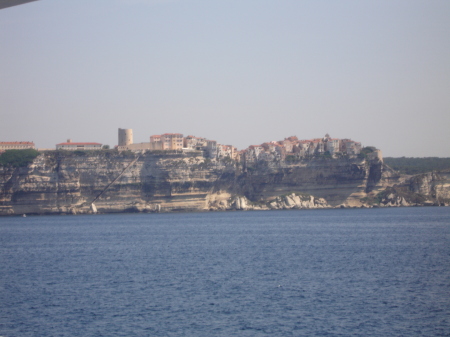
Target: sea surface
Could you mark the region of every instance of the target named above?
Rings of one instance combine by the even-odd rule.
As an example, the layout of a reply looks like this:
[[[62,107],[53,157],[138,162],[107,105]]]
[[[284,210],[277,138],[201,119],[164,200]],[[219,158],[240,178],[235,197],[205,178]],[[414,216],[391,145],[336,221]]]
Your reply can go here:
[[[419,208],[357,209],[191,213],[173,214],[143,214],[6,217],[0,218],[0,337],[89,336],[380,336],[450,336],[450,207],[424,207]]]

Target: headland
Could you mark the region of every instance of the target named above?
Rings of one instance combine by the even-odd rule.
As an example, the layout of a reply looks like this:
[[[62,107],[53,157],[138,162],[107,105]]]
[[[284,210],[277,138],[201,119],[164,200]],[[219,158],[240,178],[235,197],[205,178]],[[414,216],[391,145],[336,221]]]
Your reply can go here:
[[[381,151],[373,147],[361,147],[359,143],[349,140],[335,140],[327,135],[323,138],[305,141],[290,137],[278,142],[269,142],[238,151],[232,146],[219,146],[201,138],[190,136],[182,141],[182,149],[131,149],[125,144],[112,149],[43,151],[25,165],[12,165],[4,164],[0,166],[0,215],[43,214],[78,214],[132,212],[208,211],[369,207],[430,206],[448,206],[450,198],[450,171],[445,171],[406,175],[392,169],[383,162]],[[180,144],[175,136],[173,144]]]

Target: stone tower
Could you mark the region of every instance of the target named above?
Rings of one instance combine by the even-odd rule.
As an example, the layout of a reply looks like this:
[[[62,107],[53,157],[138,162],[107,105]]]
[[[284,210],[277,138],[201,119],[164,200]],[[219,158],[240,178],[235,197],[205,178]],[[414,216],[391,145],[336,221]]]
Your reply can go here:
[[[126,146],[132,144],[133,144],[133,133],[132,129],[123,129],[119,128],[118,131],[118,146]]]

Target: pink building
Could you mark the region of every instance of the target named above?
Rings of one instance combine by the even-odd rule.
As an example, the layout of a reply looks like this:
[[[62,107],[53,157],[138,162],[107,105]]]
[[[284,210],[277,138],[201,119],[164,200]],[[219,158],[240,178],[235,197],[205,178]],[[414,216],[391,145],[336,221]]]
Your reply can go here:
[[[166,134],[158,135],[154,135],[150,137],[150,149],[155,150],[181,150],[183,147],[183,135],[179,133],[164,133]]]

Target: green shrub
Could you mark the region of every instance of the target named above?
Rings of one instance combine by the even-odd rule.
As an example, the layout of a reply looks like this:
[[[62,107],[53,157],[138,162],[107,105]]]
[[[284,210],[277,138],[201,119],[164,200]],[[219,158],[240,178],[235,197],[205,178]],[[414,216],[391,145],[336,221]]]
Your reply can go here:
[[[450,158],[428,157],[420,158],[404,157],[398,158],[388,157],[384,157],[384,163],[403,174],[417,174],[435,171],[450,170]]]
[[[332,158],[332,156],[330,152],[329,151],[325,151],[323,154],[323,158],[330,159]]]
[[[26,149],[24,150],[8,150],[3,153],[0,157],[0,165],[5,166],[20,167],[24,167],[28,165],[33,162],[33,161],[40,153],[33,149]]]
[[[367,159],[368,156],[366,156],[370,153],[374,152],[376,149],[375,147],[369,146],[361,149],[360,154],[358,154],[358,157],[362,159]]]
[[[80,150],[77,150],[73,151],[73,154],[77,156],[85,156],[87,155],[86,151]]]
[[[293,155],[287,155],[285,159],[285,161],[289,163],[290,162],[296,162],[298,161],[296,157]]]

